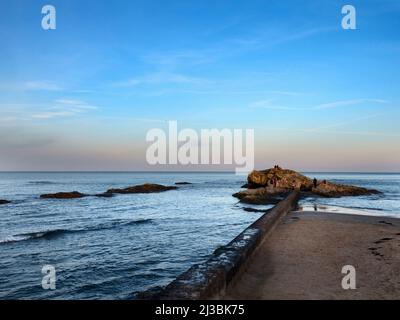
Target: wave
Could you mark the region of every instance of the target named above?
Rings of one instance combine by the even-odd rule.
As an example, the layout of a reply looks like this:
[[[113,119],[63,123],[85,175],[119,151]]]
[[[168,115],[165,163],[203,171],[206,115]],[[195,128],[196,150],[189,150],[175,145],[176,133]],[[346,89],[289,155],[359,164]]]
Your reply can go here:
[[[354,209],[370,210],[379,211],[385,211],[385,209],[374,207],[367,207],[357,206],[353,206],[351,207],[345,207],[343,208]]]
[[[77,229],[58,229],[27,233],[9,236],[0,240],[0,245],[3,244],[38,239],[43,239],[50,240],[57,237],[65,234],[74,233],[96,231],[103,230],[132,225],[142,224],[149,223],[153,221],[152,219],[141,219],[139,220],[120,220],[108,222],[93,226],[85,228]]]
[[[57,184],[56,182],[48,181],[29,181],[28,184],[31,185],[46,185]]]
[[[35,232],[23,234],[14,235],[1,240],[0,239],[0,244],[16,242],[23,241],[40,238],[44,238],[49,239],[58,235],[68,232],[72,230],[57,229],[55,230],[50,230],[39,232]]]

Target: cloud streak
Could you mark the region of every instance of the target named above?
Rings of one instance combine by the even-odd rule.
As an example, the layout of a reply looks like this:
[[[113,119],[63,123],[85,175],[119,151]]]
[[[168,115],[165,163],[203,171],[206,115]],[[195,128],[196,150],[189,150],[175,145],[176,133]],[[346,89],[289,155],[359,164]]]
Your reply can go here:
[[[182,74],[176,73],[169,73],[160,72],[156,73],[153,73],[145,75],[141,77],[134,78],[121,82],[113,84],[117,87],[134,87],[140,85],[149,85],[172,84],[202,84],[208,81],[204,79],[188,76]]]
[[[310,111],[341,108],[348,106],[354,106],[362,104],[386,104],[390,102],[382,99],[356,99],[336,101],[318,105],[310,107],[297,107],[285,106],[273,104],[273,99],[263,100],[257,101],[250,103],[249,107],[252,108],[268,109],[272,110],[305,111]]]
[[[351,100],[343,100],[319,105],[313,108],[316,109],[329,109],[341,107],[348,106],[358,105],[364,103],[371,103],[384,104],[388,103],[388,101],[380,99],[355,99]]]
[[[49,81],[30,81],[22,84],[22,88],[25,90],[32,90],[51,91],[60,91],[64,89],[57,84],[53,82]]]
[[[50,110],[44,112],[33,114],[32,117],[34,119],[48,119],[62,117],[70,117],[79,114],[98,109],[98,107],[89,104],[85,102],[80,100],[68,99],[59,99],[54,102],[54,106],[50,108]]]
[[[24,81],[26,82],[6,83],[1,83],[0,86],[0,90],[11,91],[48,91],[52,92],[63,91],[64,89],[63,87],[56,83],[52,81]]]
[[[64,99],[58,99],[50,103],[44,104],[28,104],[8,105],[6,104],[0,108],[0,121],[4,123],[14,123],[19,121],[40,120],[50,119],[54,118],[71,117],[80,114],[86,113],[97,109],[99,108],[84,101],[72,99]]]

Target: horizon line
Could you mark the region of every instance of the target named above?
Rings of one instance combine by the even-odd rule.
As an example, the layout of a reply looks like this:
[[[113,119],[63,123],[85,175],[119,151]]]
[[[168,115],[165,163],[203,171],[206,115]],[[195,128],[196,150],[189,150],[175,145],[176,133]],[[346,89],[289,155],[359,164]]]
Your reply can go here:
[[[0,170],[0,173],[223,173],[228,174],[230,173],[235,174],[235,171],[227,171],[219,170],[211,171],[203,170],[205,171],[199,170],[195,171],[195,170],[170,171],[166,170],[156,170],[152,171],[144,170],[43,170],[6,170],[4,171]],[[349,174],[400,174],[400,171],[320,171],[296,170],[292,170],[297,172],[306,173],[326,173]],[[269,169],[254,169],[257,171],[267,170]]]

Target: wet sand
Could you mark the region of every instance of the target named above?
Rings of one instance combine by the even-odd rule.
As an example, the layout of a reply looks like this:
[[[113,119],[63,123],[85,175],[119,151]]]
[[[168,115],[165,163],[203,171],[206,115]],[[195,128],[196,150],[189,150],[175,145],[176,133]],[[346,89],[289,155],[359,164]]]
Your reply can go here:
[[[247,267],[227,289],[224,299],[400,299],[400,219],[317,212],[292,212],[285,219],[261,245],[248,262]],[[353,265],[356,270],[356,290],[342,290],[342,280],[345,275],[341,273],[344,265]]]

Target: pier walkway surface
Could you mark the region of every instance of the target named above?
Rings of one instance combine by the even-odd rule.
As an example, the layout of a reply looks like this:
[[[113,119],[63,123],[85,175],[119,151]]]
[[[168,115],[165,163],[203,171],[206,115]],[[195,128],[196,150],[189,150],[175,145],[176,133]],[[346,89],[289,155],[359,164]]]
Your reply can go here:
[[[283,220],[274,231],[257,249],[249,259],[245,269],[227,287],[224,299],[398,299],[400,295],[400,219],[319,212],[291,212]],[[343,290],[342,285],[342,279],[347,275],[342,273],[342,268],[347,265],[354,266],[356,273],[356,289]]]

